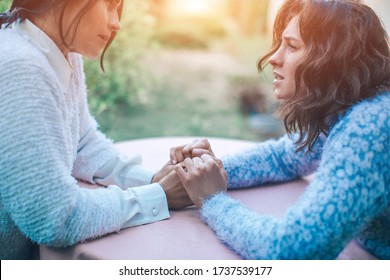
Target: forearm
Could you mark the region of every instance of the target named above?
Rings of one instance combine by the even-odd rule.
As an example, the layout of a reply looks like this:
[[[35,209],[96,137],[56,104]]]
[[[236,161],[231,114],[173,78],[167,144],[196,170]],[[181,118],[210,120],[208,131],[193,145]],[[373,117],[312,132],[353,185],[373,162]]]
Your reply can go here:
[[[79,141],[77,154],[73,165],[72,176],[79,180],[85,181],[93,184],[96,183],[93,178],[97,171],[99,170],[110,161],[118,156],[118,153],[114,146],[112,142],[108,139],[99,131],[98,131],[92,122],[85,130],[82,136]]]
[[[334,259],[348,242],[355,237],[368,225],[370,221],[388,208],[390,192],[388,181],[389,167],[388,160],[388,147],[380,143],[388,143],[388,125],[374,122],[384,130],[376,129],[375,133],[379,138],[370,146],[366,139],[370,131],[359,127],[374,129],[375,126],[338,125],[329,137],[330,144],[325,147],[321,163],[316,175],[296,204],[288,210],[284,217],[280,219],[257,214],[245,209],[242,205],[223,194],[214,195],[204,202],[201,214],[203,219],[227,245],[245,258],[256,259]],[[358,117],[353,116],[349,119],[360,121]]]
[[[154,222],[169,218],[169,215],[167,199],[165,193],[160,184],[156,183],[139,187],[128,188],[124,191],[115,186],[109,186],[109,189],[117,194],[119,198],[124,219],[125,222],[122,224],[121,228],[125,228]]]
[[[298,177],[307,175],[315,171],[318,166],[318,164],[324,139],[320,138],[317,142],[313,152],[307,154],[295,151],[296,147],[293,140],[286,135],[278,140],[271,140],[258,144],[247,150],[236,155],[226,157],[222,159],[226,170],[228,174],[228,188],[236,188],[254,186],[272,182],[279,182],[291,180]]]
[[[154,172],[148,169],[141,166],[141,156],[137,155],[130,157],[123,155],[118,155],[113,158],[95,173],[93,179],[98,184],[107,186],[110,185],[116,185],[124,189],[131,187],[146,185],[150,184],[154,174]]]
[[[80,188],[75,181],[69,175],[69,180],[62,178],[56,178],[42,172],[45,177],[43,181],[38,173],[33,181],[25,180],[10,176],[4,181],[7,185],[2,192],[3,197],[2,202],[3,206],[11,215],[14,222],[23,233],[36,243],[52,246],[69,246],[81,241],[91,238],[101,236],[119,229],[158,221],[169,217],[167,202],[162,188],[157,184],[123,190],[115,186],[93,190]],[[14,185],[21,185],[22,189],[15,188]],[[37,185],[38,181],[43,183]]]
[[[323,189],[319,192],[312,190],[305,193],[298,203],[288,210],[283,218],[278,218],[254,213],[238,202],[223,194],[219,194],[205,201],[201,210],[201,216],[203,220],[210,228],[214,230],[219,239],[230,248],[239,254],[245,259],[335,259],[350,240],[356,236],[366,225],[368,219],[380,213],[387,206],[383,204],[371,206],[356,200],[349,205],[336,196],[332,203],[325,202],[329,197]],[[334,205],[343,205],[338,210]],[[311,186],[315,188],[319,186]]]

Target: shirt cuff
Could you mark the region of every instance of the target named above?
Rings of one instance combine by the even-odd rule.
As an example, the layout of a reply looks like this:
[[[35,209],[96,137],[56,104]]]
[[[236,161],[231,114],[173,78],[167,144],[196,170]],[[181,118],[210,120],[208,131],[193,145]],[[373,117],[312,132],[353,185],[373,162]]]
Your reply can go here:
[[[156,173],[140,165],[136,165],[138,166],[133,166],[131,169],[131,176],[134,182],[140,185],[146,185],[151,184],[152,179],[155,174]],[[165,197],[165,192],[164,195]]]
[[[99,170],[96,173],[93,178],[96,183],[107,186],[110,185],[114,185],[118,186],[123,189],[126,189],[130,187],[141,186],[150,184],[152,179],[154,175],[154,172],[142,166],[141,165],[141,156],[137,155],[130,157],[123,155],[118,155],[111,160]]]
[[[166,196],[164,191],[160,184],[156,183],[148,185],[121,190],[116,186],[109,186],[109,188],[120,192],[120,200],[124,216],[124,222],[121,228],[125,228],[145,224],[159,221],[170,217],[168,207]]]

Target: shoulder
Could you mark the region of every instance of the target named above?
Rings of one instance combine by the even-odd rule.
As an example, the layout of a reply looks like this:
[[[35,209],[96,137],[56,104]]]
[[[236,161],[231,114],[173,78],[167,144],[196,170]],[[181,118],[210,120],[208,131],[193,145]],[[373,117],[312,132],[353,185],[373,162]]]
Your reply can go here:
[[[379,95],[375,97],[361,102],[356,107],[352,109],[350,113],[352,118],[358,119],[358,124],[365,125],[369,125],[371,129],[374,129],[374,131],[383,130],[388,130],[390,126],[390,92],[384,92]],[[386,136],[389,136],[388,132]]]
[[[388,110],[384,110],[382,109],[387,109],[389,108],[390,100],[390,93],[389,91],[385,91],[383,92],[382,92],[376,96],[362,101],[353,106],[349,111],[350,114],[359,114],[365,111],[365,113],[369,115],[370,116],[375,116],[382,112],[383,113],[388,115],[386,116],[389,116],[389,112]]]
[[[7,73],[13,76],[20,77],[19,73],[21,74],[27,72],[31,77],[45,73],[45,74],[50,73],[51,68],[45,56],[30,40],[27,36],[10,29],[2,29],[0,32],[0,54],[0,73],[3,78]]]
[[[58,84],[54,83],[55,77],[55,73],[44,55],[33,43],[29,41],[29,38],[17,32],[5,29],[7,30],[0,30],[0,43],[0,53],[0,105],[4,108],[10,109],[13,108],[15,112],[21,112],[28,106],[35,111],[39,110],[43,106],[33,106],[33,104],[43,104],[44,108],[53,107],[56,97],[54,93],[58,92]]]
[[[341,118],[334,128],[335,132],[342,130],[345,132],[353,132],[364,135],[367,134],[371,134],[376,135],[381,132],[388,131],[390,124],[390,92],[384,92],[379,95],[373,98],[367,99],[360,102],[355,105],[347,112],[345,116]]]
[[[57,89],[57,85],[53,82],[56,78],[54,71],[46,57],[26,35],[11,29],[2,29],[0,32],[0,42],[5,42],[0,44],[0,78],[1,96],[11,95],[9,97],[19,94],[26,96],[27,91],[33,95],[35,91],[39,97],[49,89],[54,91]]]
[[[388,144],[390,135],[389,131],[390,125],[390,115],[389,111],[390,103],[390,93],[384,93],[373,98],[362,101],[351,108],[336,124],[332,129],[329,134],[327,142],[327,151],[333,153],[332,157],[337,157],[337,153],[341,155],[344,152],[348,152],[351,157],[357,156],[361,160],[367,156],[375,155],[378,159],[387,157],[389,152]]]

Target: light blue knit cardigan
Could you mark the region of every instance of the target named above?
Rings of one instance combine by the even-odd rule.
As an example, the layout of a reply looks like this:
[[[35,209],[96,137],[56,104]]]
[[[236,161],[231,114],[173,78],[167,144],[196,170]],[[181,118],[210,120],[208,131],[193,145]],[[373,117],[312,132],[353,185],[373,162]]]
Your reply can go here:
[[[93,176],[104,164],[117,155],[111,142],[96,129],[96,123],[89,113],[86,100],[86,92],[81,56],[74,54],[69,56],[74,69],[71,87],[72,95],[62,94],[56,75],[44,55],[31,43],[27,37],[6,29],[0,31],[0,190],[0,259],[28,258],[32,242],[54,246],[68,246],[89,238],[103,235],[118,230],[126,220],[126,213],[123,212],[118,194],[112,189],[98,189],[93,191],[77,187],[75,178],[91,181]]]
[[[224,164],[229,176],[228,188],[238,188],[290,180],[317,171],[315,177],[297,203],[289,209],[283,218],[276,218],[253,213],[237,201],[222,193],[214,195],[205,201],[201,214],[203,220],[214,230],[221,241],[246,259],[334,259],[349,242],[355,238],[370,252],[379,258],[390,259],[390,171],[389,167],[390,115],[390,92],[385,92],[375,98],[361,102],[350,109],[348,113],[335,124],[327,138],[319,138],[313,152],[306,156],[302,152],[296,153],[293,141],[287,136],[260,144],[245,152],[223,159]]]

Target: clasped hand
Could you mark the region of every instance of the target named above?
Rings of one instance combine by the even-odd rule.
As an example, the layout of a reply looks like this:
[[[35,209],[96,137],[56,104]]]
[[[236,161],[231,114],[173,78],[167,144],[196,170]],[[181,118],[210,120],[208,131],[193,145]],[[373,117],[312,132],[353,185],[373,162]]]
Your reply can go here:
[[[200,139],[188,144],[172,148],[170,152],[170,156],[171,160],[153,177],[153,182],[159,182],[162,186],[167,196],[169,209],[175,209],[189,206],[193,204],[199,208],[202,204],[204,199],[211,195],[222,191],[226,191],[227,185],[227,174],[223,166],[222,161],[216,158],[207,139]]]

